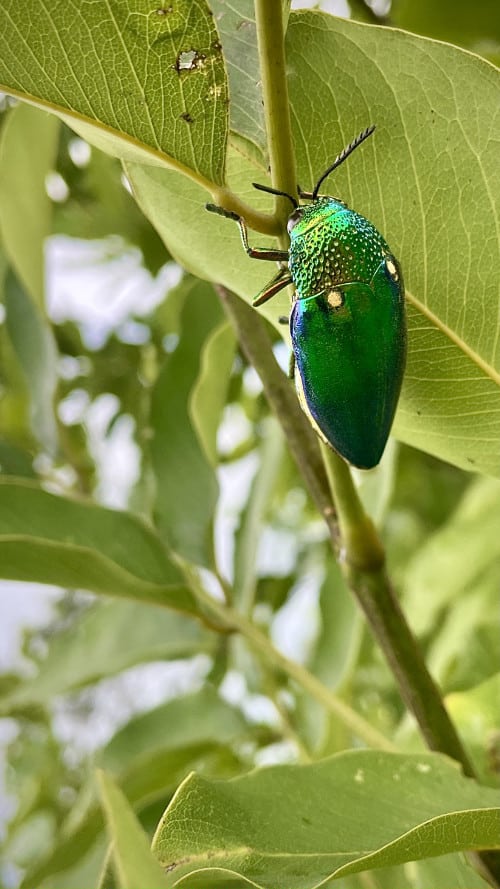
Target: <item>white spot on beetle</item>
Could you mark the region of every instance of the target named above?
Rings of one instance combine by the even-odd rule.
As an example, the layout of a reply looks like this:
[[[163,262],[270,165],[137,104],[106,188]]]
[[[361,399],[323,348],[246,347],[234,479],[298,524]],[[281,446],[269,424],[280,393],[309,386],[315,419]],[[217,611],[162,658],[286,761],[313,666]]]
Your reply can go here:
[[[429,764],[425,763],[418,763],[416,766],[417,771],[421,773],[427,773],[431,771],[431,767]]]
[[[327,295],[327,301],[330,307],[334,309],[338,309],[343,305],[344,301],[344,297],[342,291],[336,289],[332,289]]]
[[[354,781],[359,784],[360,784],[364,783],[365,777],[365,773],[363,769],[358,769],[355,775],[354,776]]]
[[[390,275],[394,281],[398,281],[399,277],[398,271],[396,266],[394,262],[391,258],[386,258],[386,267]]]

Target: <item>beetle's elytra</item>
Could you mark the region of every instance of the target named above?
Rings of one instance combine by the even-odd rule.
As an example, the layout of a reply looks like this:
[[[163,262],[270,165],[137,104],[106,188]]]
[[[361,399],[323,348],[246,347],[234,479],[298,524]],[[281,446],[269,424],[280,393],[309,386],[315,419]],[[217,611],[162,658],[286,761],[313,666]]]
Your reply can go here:
[[[390,432],[402,383],[406,357],[406,332],[403,279],[399,264],[379,232],[366,218],[351,210],[341,200],[318,195],[320,185],[375,129],[370,127],[359,135],[336,159],[319,180],[312,193],[299,192],[300,197],[309,203],[298,205],[293,197],[264,186],[255,187],[288,197],[295,207],[287,222],[290,239],[289,252],[249,247],[245,221],[234,213],[209,204],[206,209],[234,219],[239,223],[244,248],[250,257],[287,263],[253,301],[259,306],[291,283],[295,288],[290,319],[290,329],[295,362],[299,372],[296,381],[301,404],[323,440],[352,465],[365,469],[373,468],[380,460]]]

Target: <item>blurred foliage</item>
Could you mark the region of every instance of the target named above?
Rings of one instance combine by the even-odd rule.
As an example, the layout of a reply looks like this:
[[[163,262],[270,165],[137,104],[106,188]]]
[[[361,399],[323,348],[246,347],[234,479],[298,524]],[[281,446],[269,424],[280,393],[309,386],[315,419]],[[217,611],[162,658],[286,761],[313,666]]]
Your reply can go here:
[[[128,321],[108,328],[100,341],[89,339],[84,316],[56,320],[50,305],[36,303],[40,285],[40,260],[46,235],[114,243],[119,258],[132,248],[140,251],[142,280],[162,286],[164,267],[174,260],[134,199],[119,161],[95,149],[63,124],[58,127],[56,152],[43,113],[30,109],[12,125],[13,108],[0,112],[0,132],[15,125],[46,136],[28,187],[35,188],[43,225],[33,228],[27,251],[20,223],[0,253],[0,480],[5,524],[0,527],[3,565],[19,565],[9,576],[61,583],[61,596],[49,626],[25,632],[22,667],[0,678],[0,714],[15,735],[6,749],[6,787],[15,804],[0,860],[0,884],[34,889],[81,889],[82,886],[112,886],[104,821],[117,841],[117,871],[135,879],[134,864],[162,886],[140,827],[150,838],[176,790],[193,770],[208,780],[242,776],[260,764],[288,760],[294,763],[339,753],[354,744],[350,733],[284,675],[268,669],[244,640],[203,621],[167,547],[203,569],[214,589],[222,578],[232,578],[234,605],[389,738],[395,738],[402,754],[424,751],[378,646],[370,637],[334,562],[325,532],[271,415],[256,376],[238,350],[211,285],[185,272],[146,313],[138,299]],[[500,482],[467,473],[409,445],[394,443],[370,477],[360,478],[360,492],[375,517],[387,549],[388,568],[423,650],[484,782],[500,788],[500,627],[498,625]],[[500,18],[496,2],[440,3],[394,0],[379,22],[456,43],[495,61],[500,59]],[[487,885],[457,853],[345,878],[345,889],[480,889]],[[367,3],[350,3],[353,16],[372,23],[378,18]],[[119,455],[133,452],[134,472],[125,474]],[[278,357],[286,364],[281,338],[269,327]],[[1,595],[21,595],[16,586],[6,580]],[[122,484],[117,502],[109,494],[110,480]],[[110,774],[97,785],[94,772],[96,764]],[[234,120],[245,120],[244,90]],[[52,505],[57,499],[65,506],[66,525]],[[128,845],[141,850],[140,862],[130,860]],[[101,262],[104,302],[107,292],[105,258]]]
[[[55,206],[53,231],[73,237],[94,239],[103,238],[111,234],[121,236],[125,242],[135,246],[141,250],[146,266],[154,275],[169,258],[165,245],[140,211],[125,184],[125,180],[119,162],[107,155],[97,151],[91,151],[86,143],[77,137],[67,128],[63,128],[60,140],[56,168],[69,190],[68,198]]]
[[[468,0],[440,0],[439,4],[431,0],[392,0],[389,14],[391,23],[416,33],[462,46],[488,59],[495,64],[500,64],[500,16],[496,0],[477,0],[473,3]]]

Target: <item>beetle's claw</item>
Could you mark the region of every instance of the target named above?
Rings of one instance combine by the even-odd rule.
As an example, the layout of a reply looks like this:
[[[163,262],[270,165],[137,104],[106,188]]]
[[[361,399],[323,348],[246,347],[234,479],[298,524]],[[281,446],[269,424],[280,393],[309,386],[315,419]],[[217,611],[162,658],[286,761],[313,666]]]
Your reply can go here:
[[[233,211],[232,211],[211,203],[206,203],[205,207],[207,211],[217,214],[230,219],[234,221],[239,222],[241,217]]]

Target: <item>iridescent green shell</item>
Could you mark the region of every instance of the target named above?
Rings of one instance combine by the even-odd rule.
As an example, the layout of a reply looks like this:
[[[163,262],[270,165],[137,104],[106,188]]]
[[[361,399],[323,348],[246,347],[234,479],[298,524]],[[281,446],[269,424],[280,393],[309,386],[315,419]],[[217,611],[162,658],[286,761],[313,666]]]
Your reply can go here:
[[[406,334],[403,279],[399,265],[382,236],[368,220],[333,198],[319,198],[309,205],[300,207],[291,217],[290,234],[289,268],[297,292],[290,320],[292,343],[299,375],[298,386],[302,402],[323,437],[338,453],[355,466],[368,469],[376,465],[381,458],[393,421],[402,382],[406,356]]]

